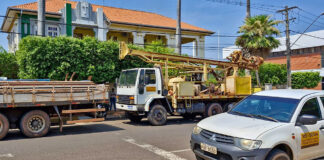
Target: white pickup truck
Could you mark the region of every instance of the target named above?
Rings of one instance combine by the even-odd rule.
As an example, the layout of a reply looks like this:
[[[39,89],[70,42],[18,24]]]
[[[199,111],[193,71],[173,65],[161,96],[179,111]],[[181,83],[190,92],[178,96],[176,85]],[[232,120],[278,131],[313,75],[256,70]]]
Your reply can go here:
[[[198,160],[205,159],[230,160],[302,160],[319,158],[324,156],[324,92],[312,90],[270,90],[256,93],[246,98],[237,104],[229,112],[220,114],[204,119],[195,126],[191,138],[191,147]]]

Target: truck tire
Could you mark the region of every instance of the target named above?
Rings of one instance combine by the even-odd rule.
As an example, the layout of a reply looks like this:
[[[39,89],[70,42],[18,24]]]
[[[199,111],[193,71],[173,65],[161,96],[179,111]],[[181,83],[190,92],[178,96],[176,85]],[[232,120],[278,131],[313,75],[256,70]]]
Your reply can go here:
[[[224,107],[224,110],[222,111],[227,112],[233,108],[235,104],[235,102],[228,102],[230,103],[226,103]]]
[[[266,160],[290,160],[290,158],[288,154],[282,150],[278,149],[274,149],[276,150],[271,151]]]
[[[21,132],[26,136],[32,138],[45,136],[48,132],[50,128],[50,124],[51,124],[49,115],[43,111],[39,110],[33,110],[28,112],[21,118],[20,125]]]
[[[137,123],[141,121],[143,117],[141,116],[136,115],[126,112],[126,117],[132,122]]]
[[[9,130],[9,122],[6,116],[0,113],[0,140],[4,138],[4,136],[5,138]]]
[[[206,116],[209,117],[223,112],[222,107],[219,103],[214,103],[210,104],[207,108],[206,112]]]
[[[165,108],[161,105],[157,104],[158,105],[154,105],[151,109],[148,115],[148,119],[151,124],[155,126],[160,126],[165,124],[167,120],[167,112]]]

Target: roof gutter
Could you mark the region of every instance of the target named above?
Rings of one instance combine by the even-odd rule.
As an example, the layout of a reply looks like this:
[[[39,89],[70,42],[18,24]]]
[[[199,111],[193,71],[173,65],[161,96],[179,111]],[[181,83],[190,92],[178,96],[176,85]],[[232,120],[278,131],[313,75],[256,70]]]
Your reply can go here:
[[[132,23],[123,22],[115,21],[111,21],[111,23],[120,24],[126,25],[130,25],[142,27],[149,27],[153,28],[166,29],[176,30],[176,28],[168,27],[157,26],[151,25],[138,24]],[[182,27],[182,31],[187,31],[196,32],[208,34],[213,34],[216,32],[208,31],[193,30],[191,29],[183,29]]]

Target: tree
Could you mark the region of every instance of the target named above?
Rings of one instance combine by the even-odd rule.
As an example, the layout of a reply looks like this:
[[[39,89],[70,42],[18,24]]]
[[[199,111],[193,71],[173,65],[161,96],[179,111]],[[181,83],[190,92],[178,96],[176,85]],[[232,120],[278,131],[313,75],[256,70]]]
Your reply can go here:
[[[18,65],[15,57],[14,54],[10,53],[7,52],[4,48],[0,46],[0,77],[6,77],[10,79],[15,79],[17,78],[18,70]]]
[[[238,32],[242,34],[236,40],[235,44],[240,47],[241,47],[244,55],[245,56],[253,55],[254,56],[259,56],[265,59],[270,53],[272,49],[276,48],[280,45],[280,41],[274,38],[274,36],[276,36],[280,35],[280,32],[275,26],[282,22],[280,21],[270,20],[271,16],[265,15],[258,15],[253,17],[247,18],[245,20],[244,25],[241,26]],[[258,76],[258,70],[256,73],[258,84],[260,87],[260,84]]]

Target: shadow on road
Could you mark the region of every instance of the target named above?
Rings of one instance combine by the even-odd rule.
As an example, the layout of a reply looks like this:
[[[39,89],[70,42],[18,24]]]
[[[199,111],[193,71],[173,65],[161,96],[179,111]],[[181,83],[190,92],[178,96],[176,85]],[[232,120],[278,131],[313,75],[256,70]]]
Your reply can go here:
[[[169,116],[166,125],[175,125],[188,124],[197,123],[201,120],[204,118],[198,117],[196,118],[191,120],[185,119],[179,116]],[[150,122],[149,122],[146,118],[141,121],[142,122],[136,123],[130,121],[126,121],[122,123],[132,125],[139,126],[151,126]]]
[[[51,127],[50,131],[46,137],[51,137],[68,135],[72,135],[87,134],[105,132],[109,132],[123,130],[122,128],[116,127],[111,125],[103,124],[89,124],[85,125],[76,125],[64,126],[63,128],[63,132],[61,133],[58,126],[51,126]],[[6,138],[1,141],[17,140],[21,139],[25,139],[28,138],[24,136],[20,131],[16,129],[17,130],[11,130],[8,134]]]

